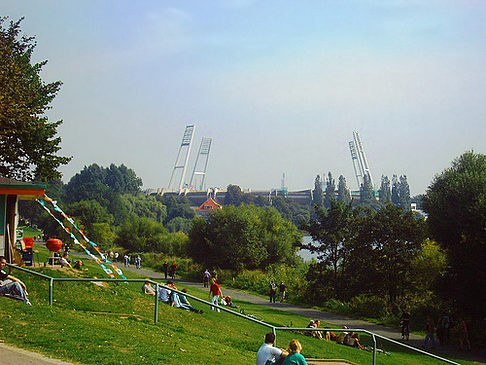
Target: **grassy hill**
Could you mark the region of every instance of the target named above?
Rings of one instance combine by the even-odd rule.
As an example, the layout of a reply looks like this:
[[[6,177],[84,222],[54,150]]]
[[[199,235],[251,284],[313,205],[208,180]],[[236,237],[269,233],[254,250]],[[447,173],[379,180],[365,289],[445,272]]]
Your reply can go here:
[[[141,284],[111,283],[100,285],[83,282],[72,282],[56,283],[54,289],[54,306],[48,306],[48,281],[14,270],[12,274],[20,278],[27,284],[33,306],[29,307],[18,301],[0,297],[0,338],[3,342],[70,361],[89,364],[254,364],[256,353],[268,329],[259,325],[227,313],[210,311],[207,306],[193,301],[193,305],[205,311],[202,315],[159,304],[159,324],[153,325],[154,299],[141,293]],[[303,345],[302,354],[307,357],[322,358],[344,358],[359,364],[371,364],[372,353],[307,337],[297,333],[286,333],[278,332],[278,346],[285,347],[292,338],[298,338]],[[289,325],[305,327],[310,319],[244,302],[235,302],[249,313],[261,314],[266,322],[277,325]],[[440,364],[441,362],[420,355],[408,353],[387,344],[378,344],[392,355],[378,354],[377,364]],[[34,269],[48,275],[57,276],[106,277],[95,263],[88,262],[85,271],[44,267]],[[188,288],[189,293],[208,300],[208,292]],[[40,247],[41,260],[45,260],[47,252]],[[134,278],[136,274],[128,272],[126,276]],[[466,365],[472,362],[459,361]],[[370,339],[363,338],[365,344]]]

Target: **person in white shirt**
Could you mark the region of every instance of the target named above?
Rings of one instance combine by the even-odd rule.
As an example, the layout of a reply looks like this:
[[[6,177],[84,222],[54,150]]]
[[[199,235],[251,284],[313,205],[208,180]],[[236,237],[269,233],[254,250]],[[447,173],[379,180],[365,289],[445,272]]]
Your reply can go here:
[[[257,353],[256,361],[256,365],[266,365],[268,361],[275,361],[271,364],[280,364],[287,355],[288,357],[288,352],[284,350],[274,347],[275,341],[275,335],[272,333],[267,333],[265,336],[265,343],[261,345]]]
[[[64,254],[62,258],[61,256],[60,263],[61,267],[68,266],[66,267],[72,268],[72,267],[68,260],[68,254]]]

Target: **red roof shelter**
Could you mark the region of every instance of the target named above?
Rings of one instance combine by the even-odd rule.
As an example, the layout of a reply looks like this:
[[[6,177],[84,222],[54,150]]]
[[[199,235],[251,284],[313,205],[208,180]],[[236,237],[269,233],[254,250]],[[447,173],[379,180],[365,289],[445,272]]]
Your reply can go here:
[[[202,204],[196,209],[196,212],[202,216],[206,216],[211,212],[215,210],[220,209],[223,207],[213,199],[210,197]]]

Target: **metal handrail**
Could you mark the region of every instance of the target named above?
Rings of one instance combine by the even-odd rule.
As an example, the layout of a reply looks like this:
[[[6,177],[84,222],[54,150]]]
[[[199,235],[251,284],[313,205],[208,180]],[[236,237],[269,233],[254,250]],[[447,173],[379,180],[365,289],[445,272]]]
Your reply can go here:
[[[9,267],[23,271],[49,280],[49,304],[53,306],[53,291],[54,281],[91,282],[148,282],[156,286],[155,295],[154,324],[158,323],[158,302],[159,292],[158,288],[162,287],[180,294],[199,302],[245,319],[266,327],[271,328],[276,337],[276,331],[319,331],[348,332],[358,332],[365,333],[371,336],[373,341],[373,351],[372,364],[376,365],[376,337],[385,340],[408,349],[450,364],[457,365],[461,364],[428,352],[423,350],[391,339],[363,329],[345,329],[341,328],[337,329],[325,328],[312,328],[282,327],[274,326],[265,322],[255,319],[222,306],[216,306],[209,302],[189,294],[185,293],[149,279],[118,279],[96,278],[56,278],[21,267],[7,263]]]
[[[324,332],[328,331],[337,332],[358,332],[365,333],[371,336],[373,341],[373,364],[376,364],[376,338],[379,338],[395,344],[406,348],[413,351],[418,352],[422,354],[445,362],[450,364],[457,365],[461,365],[458,363],[453,361],[428,352],[418,348],[408,345],[404,344],[400,342],[375,333],[364,329],[342,328],[335,329],[331,328],[308,328],[280,327],[275,327],[275,330],[288,331],[319,331]]]

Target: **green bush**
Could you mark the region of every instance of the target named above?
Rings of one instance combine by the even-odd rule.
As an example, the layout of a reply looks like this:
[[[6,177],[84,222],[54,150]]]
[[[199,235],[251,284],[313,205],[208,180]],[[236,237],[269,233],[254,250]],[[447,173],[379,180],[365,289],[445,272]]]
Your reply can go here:
[[[351,313],[347,314],[360,317],[375,318],[382,318],[388,314],[387,305],[385,298],[377,296],[361,295],[354,297],[350,300],[348,309]]]

